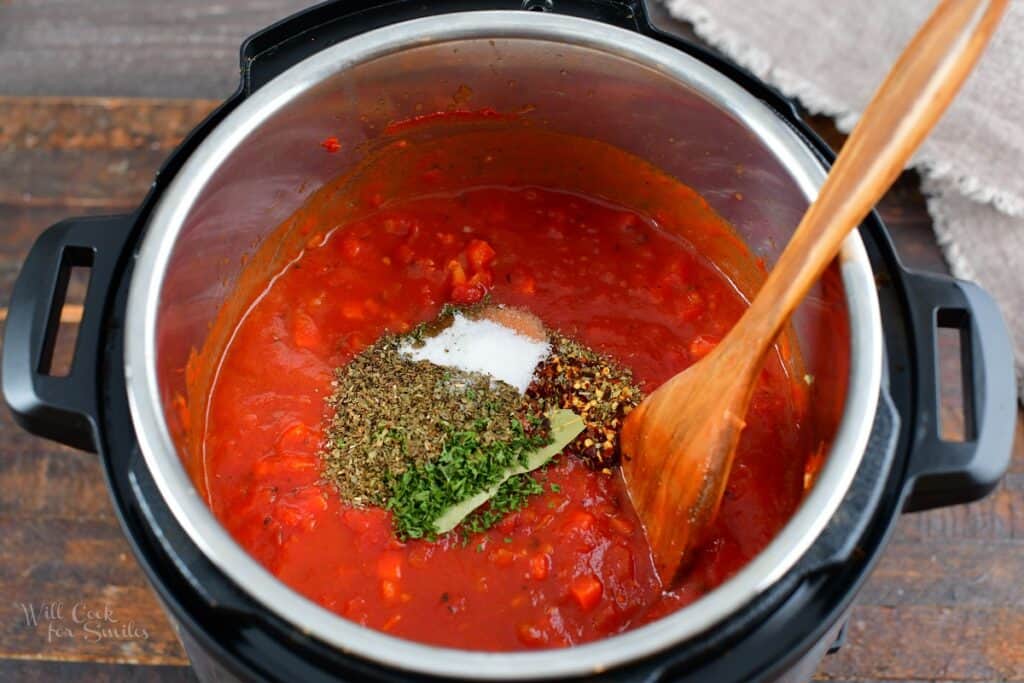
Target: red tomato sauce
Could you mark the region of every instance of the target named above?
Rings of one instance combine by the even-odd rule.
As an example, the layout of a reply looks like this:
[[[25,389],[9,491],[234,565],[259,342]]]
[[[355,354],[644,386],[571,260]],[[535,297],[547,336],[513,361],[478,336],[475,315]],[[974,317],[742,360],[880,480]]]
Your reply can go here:
[[[690,603],[735,573],[768,543],[794,511],[802,495],[806,451],[791,381],[779,356],[772,355],[761,376],[717,522],[680,588],[663,592],[619,471],[600,472],[560,455],[543,475],[559,489],[549,490],[487,532],[464,541],[453,533],[436,542],[397,542],[385,510],[348,508],[319,476],[318,450],[333,371],[387,332],[401,332],[436,316],[444,302],[477,295],[466,285],[474,280],[498,303],[527,308],[552,327],[629,366],[648,392],[707,353],[737,319],[747,305],[732,283],[688,241],[644,215],[590,196],[523,185],[462,188],[377,203],[363,216],[316,237],[268,286],[234,331],[210,394],[202,475],[211,507],[235,539],[281,580],[310,599],[359,624],[417,641],[460,648],[496,651],[565,646],[590,641],[642,625]],[[494,250],[494,259],[483,264],[467,248],[482,241]]]

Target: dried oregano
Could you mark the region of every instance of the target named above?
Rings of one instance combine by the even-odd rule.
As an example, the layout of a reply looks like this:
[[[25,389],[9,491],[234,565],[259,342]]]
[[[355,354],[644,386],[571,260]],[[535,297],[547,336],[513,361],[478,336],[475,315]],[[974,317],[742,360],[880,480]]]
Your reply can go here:
[[[438,459],[454,434],[472,434],[481,446],[510,443],[519,437],[531,406],[513,387],[478,373],[469,373],[424,362],[413,362],[398,353],[399,337],[385,337],[336,372],[333,392],[328,401],[334,412],[327,429],[327,442],[323,455],[325,477],[335,485],[342,499],[352,504],[384,506],[392,493],[389,480],[416,466],[420,466]],[[544,427],[542,423],[532,430],[537,433]]]

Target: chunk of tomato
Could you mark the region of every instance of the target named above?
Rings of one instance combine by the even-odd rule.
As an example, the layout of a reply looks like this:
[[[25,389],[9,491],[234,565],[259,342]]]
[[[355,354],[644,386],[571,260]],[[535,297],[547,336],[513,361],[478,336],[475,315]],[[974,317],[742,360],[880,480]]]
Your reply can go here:
[[[588,611],[594,608],[600,601],[603,591],[603,587],[600,581],[595,577],[590,575],[586,575],[577,578],[573,581],[570,587],[570,593],[579,605],[584,611]]]
[[[465,250],[468,264],[473,271],[478,272],[485,270],[493,261],[496,255],[495,251],[490,244],[483,240],[473,239],[467,246]]]

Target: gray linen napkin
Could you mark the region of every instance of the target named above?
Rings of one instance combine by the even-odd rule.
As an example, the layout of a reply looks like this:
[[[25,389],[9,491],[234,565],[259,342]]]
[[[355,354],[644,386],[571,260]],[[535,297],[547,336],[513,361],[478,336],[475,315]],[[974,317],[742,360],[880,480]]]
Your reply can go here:
[[[1019,384],[1024,394],[1024,84],[1024,0],[1011,0],[1007,14],[977,69],[912,163],[922,174],[937,237],[955,276],[977,281],[997,298],[1013,337]],[[665,0],[671,15],[691,23],[699,36],[766,81],[798,100],[811,112],[834,116],[840,129],[849,132],[891,64],[937,4],[937,0],[710,0]]]

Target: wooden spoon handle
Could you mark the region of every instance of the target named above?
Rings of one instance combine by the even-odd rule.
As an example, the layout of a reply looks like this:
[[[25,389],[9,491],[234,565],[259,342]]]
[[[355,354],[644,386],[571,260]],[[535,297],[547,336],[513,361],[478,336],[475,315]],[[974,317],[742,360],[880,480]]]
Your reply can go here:
[[[834,258],[847,234],[858,225],[891,185],[919,145],[938,120],[974,66],[1007,5],[1007,0],[943,0],[901,55],[863,114],[862,118],[847,140],[818,196],[803,219],[749,310],[732,332],[745,338],[748,355],[752,349],[767,349],[804,295]]]

